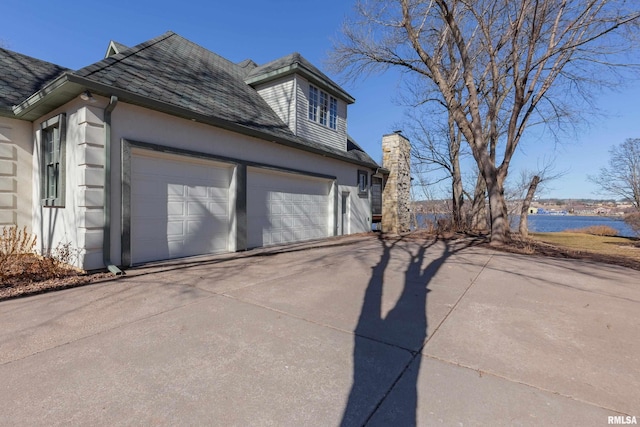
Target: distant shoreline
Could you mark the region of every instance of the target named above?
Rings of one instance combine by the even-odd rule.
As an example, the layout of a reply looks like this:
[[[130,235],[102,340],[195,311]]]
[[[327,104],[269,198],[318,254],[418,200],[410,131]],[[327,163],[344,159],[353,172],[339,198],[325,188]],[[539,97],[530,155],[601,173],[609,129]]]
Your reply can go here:
[[[590,217],[609,218],[615,220],[623,220],[625,214],[615,215],[603,215],[599,214],[581,213],[529,213],[528,216],[569,216]]]

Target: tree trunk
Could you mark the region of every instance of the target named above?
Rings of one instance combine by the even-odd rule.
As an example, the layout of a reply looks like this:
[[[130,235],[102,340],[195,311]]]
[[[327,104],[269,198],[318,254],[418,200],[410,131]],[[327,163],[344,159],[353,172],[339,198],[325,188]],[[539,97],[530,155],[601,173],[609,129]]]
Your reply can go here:
[[[474,192],[474,196],[470,213],[469,224],[471,230],[487,230],[488,226],[488,220],[486,202],[486,184],[484,179],[481,174],[478,174],[477,180]]]
[[[535,175],[532,179],[528,189],[527,195],[523,201],[520,216],[519,228],[519,232],[522,237],[528,237],[528,212],[536,190],[538,185],[540,182],[540,176]]]
[[[464,197],[462,181],[459,166],[456,169],[455,165],[453,169],[452,190],[452,199],[453,197],[452,210],[454,223],[457,229],[459,230],[464,228],[462,212],[463,205],[464,201]]]
[[[498,246],[510,242],[510,227],[503,187],[499,181],[496,173],[492,173],[489,177],[485,177],[489,199],[489,207],[491,230],[490,244]]]
[[[452,209],[453,219],[456,230],[460,230],[465,228],[463,222],[463,212],[464,194],[460,164],[460,156],[461,134],[457,131],[455,121],[452,115],[448,114],[448,121],[449,145],[449,160],[451,165],[452,185]]]

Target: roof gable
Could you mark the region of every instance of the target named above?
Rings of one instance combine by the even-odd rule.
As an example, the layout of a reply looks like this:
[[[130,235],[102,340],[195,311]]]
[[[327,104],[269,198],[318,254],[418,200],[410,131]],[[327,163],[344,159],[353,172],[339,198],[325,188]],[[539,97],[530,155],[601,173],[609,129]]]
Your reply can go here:
[[[0,73],[0,115],[4,109],[5,115],[13,115],[12,106],[18,104],[43,87],[48,82],[59,76],[69,69],[60,66],[11,51],[6,49],[0,48],[0,69],[2,69],[2,73]]]
[[[247,84],[255,86],[265,83],[290,74],[300,74],[311,82],[321,87],[337,97],[350,104],[356,100],[316,67],[298,53],[296,52],[275,60],[251,70],[245,80]]]
[[[105,58],[107,58],[128,49],[128,47],[123,44],[117,42],[112,40],[110,42],[105,55]]]

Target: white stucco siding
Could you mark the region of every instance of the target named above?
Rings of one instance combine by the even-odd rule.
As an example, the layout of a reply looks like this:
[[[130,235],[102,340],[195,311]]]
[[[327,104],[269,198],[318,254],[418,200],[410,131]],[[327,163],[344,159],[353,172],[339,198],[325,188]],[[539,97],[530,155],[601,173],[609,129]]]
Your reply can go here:
[[[26,226],[28,230],[32,231],[32,197],[31,193],[33,140],[31,130],[31,123],[14,119],[0,117],[0,229],[6,226],[11,226],[15,225],[21,228]]]
[[[350,185],[339,185],[337,192],[338,214],[336,226],[338,235],[359,233],[371,231],[371,219],[370,196],[359,196],[357,187]],[[340,217],[342,212],[342,194],[348,194],[347,209],[348,224],[343,231]]]
[[[296,96],[298,104],[296,123],[296,134],[300,137],[325,144],[338,149],[346,151],[347,133],[347,104],[338,98],[338,116],[335,130],[308,119],[308,110],[309,82],[300,76],[296,76]]]
[[[112,159],[120,159],[120,142],[122,138],[137,141],[256,162],[269,165],[295,169],[323,175],[335,176],[339,192],[351,192],[351,220],[350,233],[370,231],[371,212],[368,198],[360,198],[357,193],[357,170],[366,168],[341,161],[317,155],[256,138],[250,137],[218,128],[120,102],[112,113]],[[112,223],[112,241],[111,260],[117,265],[120,261],[120,219],[117,214],[120,210],[120,165],[118,161],[112,161],[112,211],[114,215]],[[334,231],[336,225],[333,216],[330,225]]]
[[[89,270],[103,267],[102,251],[104,218],[104,171],[105,157],[104,146],[103,107],[98,105],[87,106],[79,100],[75,100],[34,122],[31,131],[34,136],[34,153],[32,161],[33,172],[32,177],[33,217],[34,231],[38,236],[38,245],[41,252],[53,251],[67,244],[74,256],[71,261],[78,267]],[[45,207],[41,205],[41,123],[62,113],[66,113],[65,167],[66,174],[64,183],[65,195],[64,207]]]
[[[290,128],[293,133],[296,133],[296,101],[295,80],[293,74],[267,83],[256,88],[258,92],[261,96],[284,122]]]

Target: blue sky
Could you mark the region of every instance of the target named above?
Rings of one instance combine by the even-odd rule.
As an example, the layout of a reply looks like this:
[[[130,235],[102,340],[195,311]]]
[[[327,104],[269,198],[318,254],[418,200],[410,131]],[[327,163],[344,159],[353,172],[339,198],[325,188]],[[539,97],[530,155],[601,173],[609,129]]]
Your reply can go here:
[[[84,2],[79,6],[39,0],[4,0],[3,5],[3,24],[0,30],[0,44],[12,50],[77,70],[102,58],[111,39],[132,46],[171,30],[234,62],[249,58],[261,64],[297,51],[325,72],[327,56],[346,16],[352,13],[353,2],[346,0],[326,0],[319,3],[305,0],[235,1],[134,1]],[[596,187],[585,178],[606,164],[609,148],[627,138],[640,137],[640,81],[633,81],[618,91],[594,95],[594,101],[606,117],[594,117],[580,127],[577,135],[564,137],[556,144],[535,130],[524,140],[512,166],[511,175],[516,176],[519,168],[534,166],[544,158],[556,158],[556,169],[568,171],[565,176],[549,184],[542,197],[575,198],[600,198]],[[404,117],[404,108],[395,104],[399,87],[399,75],[395,73],[367,77],[355,82],[345,82],[340,77],[327,72],[329,76],[341,84],[357,101],[349,107],[348,131],[376,161],[381,161],[381,135],[397,130]]]

